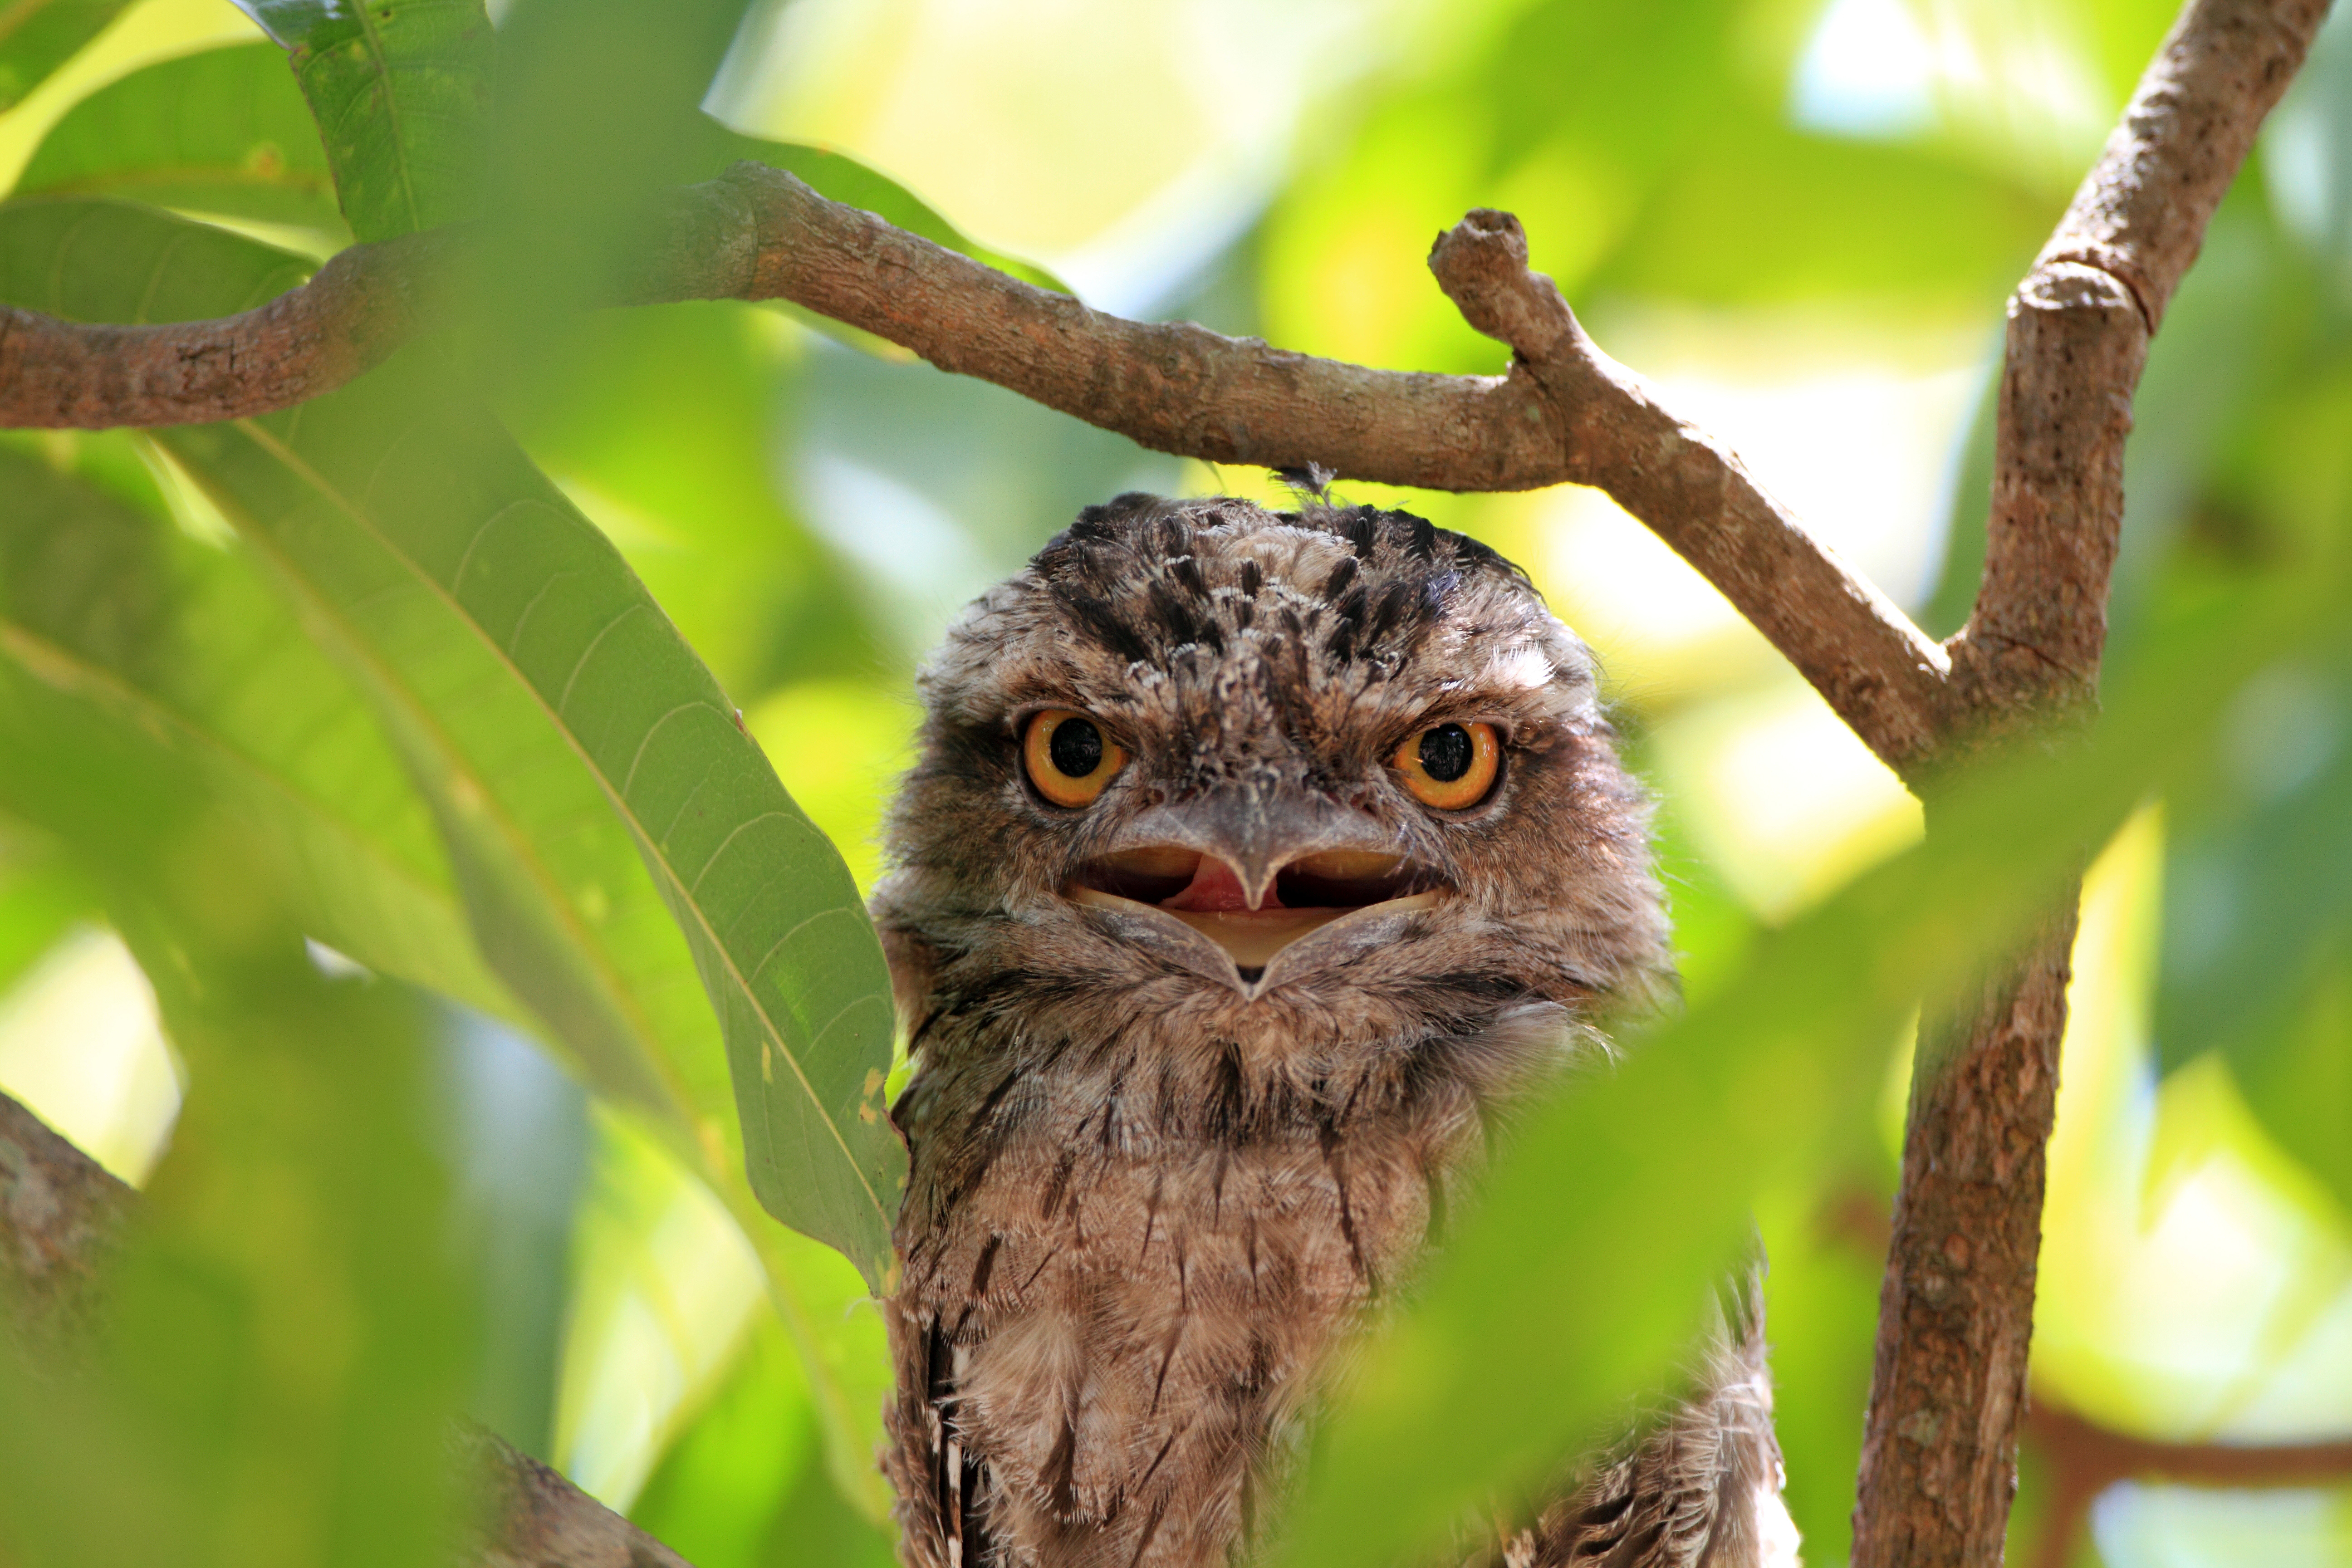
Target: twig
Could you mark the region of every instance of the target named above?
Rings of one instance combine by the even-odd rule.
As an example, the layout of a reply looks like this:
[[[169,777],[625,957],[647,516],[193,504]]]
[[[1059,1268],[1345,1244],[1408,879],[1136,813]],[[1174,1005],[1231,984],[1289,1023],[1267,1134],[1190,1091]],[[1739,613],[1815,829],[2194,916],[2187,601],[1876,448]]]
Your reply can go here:
[[[1785,655],[1874,750],[1900,773],[1930,757],[1945,726],[1945,652],[1861,574],[1847,566],[1760,487],[1727,447],[1664,407],[1648,384],[1597,349],[1550,279],[1529,271],[1525,235],[1513,215],[1482,208],[1440,237],[1430,258],[1431,270],[1473,327],[1515,349],[1514,375],[1532,375],[1565,458],[1565,479],[1603,489],[1689,562]]]
[[[1481,210],[1439,239],[1431,266],[1471,322],[1517,351],[1507,375],[1466,377],[1380,371],[1231,339],[1190,323],[1134,323],[1020,281],[817,194],[790,174],[746,163],[713,183],[676,193],[650,240],[626,303],[698,299],[787,300],[908,348],[944,369],[983,378],[1155,449],[1221,463],[1330,469],[1348,478],[1454,490],[1514,490],[1575,481],[1604,488],[1658,531],[1759,626],[1878,754],[1906,773],[1929,758],[1945,728],[1944,652],[1758,487],[1728,448],[1663,407],[1651,388],[1595,349],[1549,279],[1531,273],[1517,219]],[[455,236],[347,249],[308,284],[254,311],[218,321],[135,327],[81,325],[0,307],[0,425],[89,427],[218,421],[288,408],[362,374],[436,317],[429,301],[454,296],[465,256]]]
[[[104,1267],[140,1202],[137,1194],[5,1094],[0,1094],[0,1328],[35,1355],[54,1354],[60,1342],[84,1334],[98,1301]],[[688,1568],[680,1557],[550,1469],[487,1432],[467,1426],[453,1436],[461,1458],[486,1485],[486,1524],[467,1559],[470,1568]]]
[[[1951,641],[1951,710],[1963,731],[1939,768],[1987,740],[2065,729],[2094,702],[2123,504],[2122,452],[2149,336],[2264,118],[2299,67],[2326,13],[2325,0],[2190,0],[2051,241],[2011,300],[1985,574],[1969,625]],[[2053,1113],[2074,917],[2071,897],[1967,1005],[1923,1031],[1886,1273],[1854,1521],[1855,1568],[1999,1563],[2015,1482],[2015,1437],[2024,1402],[2048,1135]]]

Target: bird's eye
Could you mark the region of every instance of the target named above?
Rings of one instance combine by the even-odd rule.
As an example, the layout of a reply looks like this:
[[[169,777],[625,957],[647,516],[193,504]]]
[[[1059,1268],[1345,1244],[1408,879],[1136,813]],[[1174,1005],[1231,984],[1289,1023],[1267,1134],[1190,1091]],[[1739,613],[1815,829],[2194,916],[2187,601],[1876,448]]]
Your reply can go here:
[[[1441,810],[1461,810],[1479,804],[1491,791],[1499,769],[1501,749],[1495,725],[1482,722],[1446,722],[1423,729],[1407,737],[1393,756],[1393,764],[1402,776],[1406,788],[1423,804]]]
[[[1055,805],[1075,808],[1092,805],[1126,761],[1126,753],[1087,716],[1069,710],[1049,710],[1036,714],[1030,721],[1024,741],[1024,761],[1028,776],[1040,794]]]

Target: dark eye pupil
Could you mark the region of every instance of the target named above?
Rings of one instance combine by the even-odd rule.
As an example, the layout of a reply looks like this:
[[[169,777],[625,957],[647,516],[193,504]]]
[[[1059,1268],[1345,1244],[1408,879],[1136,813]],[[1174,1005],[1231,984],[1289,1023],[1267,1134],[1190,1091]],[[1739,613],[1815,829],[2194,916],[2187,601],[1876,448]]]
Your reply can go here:
[[[1048,753],[1055,767],[1067,777],[1082,779],[1091,774],[1100,766],[1104,753],[1104,740],[1096,726],[1086,719],[1074,717],[1064,721],[1053,731],[1048,742]]]
[[[1423,734],[1419,750],[1423,769],[1432,778],[1442,783],[1456,782],[1468,773],[1474,760],[1474,745],[1468,731],[1461,724],[1448,723],[1432,728]]]

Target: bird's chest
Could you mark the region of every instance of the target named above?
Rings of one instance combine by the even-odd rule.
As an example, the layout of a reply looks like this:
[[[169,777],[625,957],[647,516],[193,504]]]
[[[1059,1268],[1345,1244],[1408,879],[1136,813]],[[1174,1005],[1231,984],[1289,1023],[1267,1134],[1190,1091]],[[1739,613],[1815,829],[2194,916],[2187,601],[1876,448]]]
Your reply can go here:
[[[1037,1542],[1082,1531],[1151,1537],[1153,1560],[1198,1560],[1218,1536],[1249,1530],[1254,1479],[1314,1391],[1333,1347],[1423,1246],[1444,1159],[1427,1128],[1370,1114],[1259,1115],[1244,1126],[1179,1113],[1093,1085],[1032,1082],[982,1111],[937,1116],[916,1134],[913,1180],[898,1237],[908,1269],[897,1306],[900,1335],[925,1332],[949,1361],[949,1421],[967,1450],[987,1464],[1000,1494],[1000,1531]]]

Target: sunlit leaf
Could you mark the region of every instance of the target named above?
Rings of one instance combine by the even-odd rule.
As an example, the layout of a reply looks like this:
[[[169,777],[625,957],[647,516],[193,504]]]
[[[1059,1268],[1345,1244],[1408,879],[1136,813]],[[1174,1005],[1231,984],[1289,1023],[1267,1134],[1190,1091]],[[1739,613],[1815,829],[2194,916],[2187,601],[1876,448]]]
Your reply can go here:
[[[49,132],[16,183],[18,195],[119,195],[164,206],[339,231],[343,228],[325,154],[300,91],[287,71],[283,52],[265,42],[201,53],[152,66],[98,90],[74,106]]]
[[[416,353],[343,392],[269,420],[174,430],[161,437],[286,583],[308,622],[361,676],[441,816],[483,946],[500,973],[615,1095],[683,1128],[692,1144],[725,1137],[723,1063],[661,911],[673,913],[723,1025],[752,1187],[772,1213],[847,1253],[873,1282],[884,1279],[905,1153],[881,1110],[893,1018],[882,954],[840,857],[792,803],[722,694],[613,549],[482,416],[435,390],[430,355]],[[240,277],[225,267],[184,287],[236,298],[279,258],[247,244]],[[77,289],[72,310],[45,289],[14,301],[83,318],[129,314],[137,294],[92,310],[92,290]],[[24,240],[34,247],[55,234],[56,208],[34,207]],[[32,273],[14,226],[0,217],[0,246],[21,262],[0,277]],[[177,277],[166,237],[157,238],[157,278]],[[154,215],[154,230],[205,233]]]
[[[476,216],[483,176],[484,142],[496,57],[496,37],[481,0],[236,0],[286,51],[318,127],[344,216],[359,239],[370,242]]]
[[[2290,1012],[2276,1024],[2231,1041],[2230,1062],[2252,1110],[2277,1144],[2327,1186],[2346,1215],[2352,1215],[2352,934],[2338,925],[2332,948]]]
[[[773,444],[807,345],[805,337],[760,308],[729,302],[697,303],[583,314],[500,398],[499,412],[536,462],[607,532],[722,685],[747,709],[781,681],[864,671],[884,635],[852,574],[812,532],[787,498]],[[796,780],[786,778],[796,798],[809,804]]]
[[[0,10],[0,110],[9,109],[108,26],[127,5],[130,0],[18,0]]]
[[[767,1533],[793,1488],[814,1467],[816,1442],[800,1366],[775,1323],[758,1324],[727,1370],[719,1387],[670,1448],[628,1512],[633,1521],[700,1568],[761,1568]]]
[[[894,1560],[890,1534],[848,1509],[812,1459],[814,1428],[801,1372],[772,1323],[758,1331],[716,1398],[671,1449],[630,1514],[633,1520],[700,1568],[766,1568],[802,1562],[831,1568],[889,1568]]]
[[[434,988],[490,1012],[513,1012],[513,1002],[482,965],[430,819],[394,751],[347,681],[322,656],[247,559],[190,541],[167,521],[27,456],[0,449],[0,665],[11,694],[0,710],[0,787],[19,810],[77,813],[93,771],[145,772],[226,812],[246,837],[261,872],[306,931],[375,970]],[[86,833],[104,832],[103,816],[79,819]]]
[[[761,1269],[725,1209],[705,1185],[619,1117],[595,1117],[589,1174],[572,1229],[571,1277],[554,1419],[555,1461],[574,1482],[615,1510],[627,1511],[674,1432],[694,1417],[733,1361],[760,1313]]]

